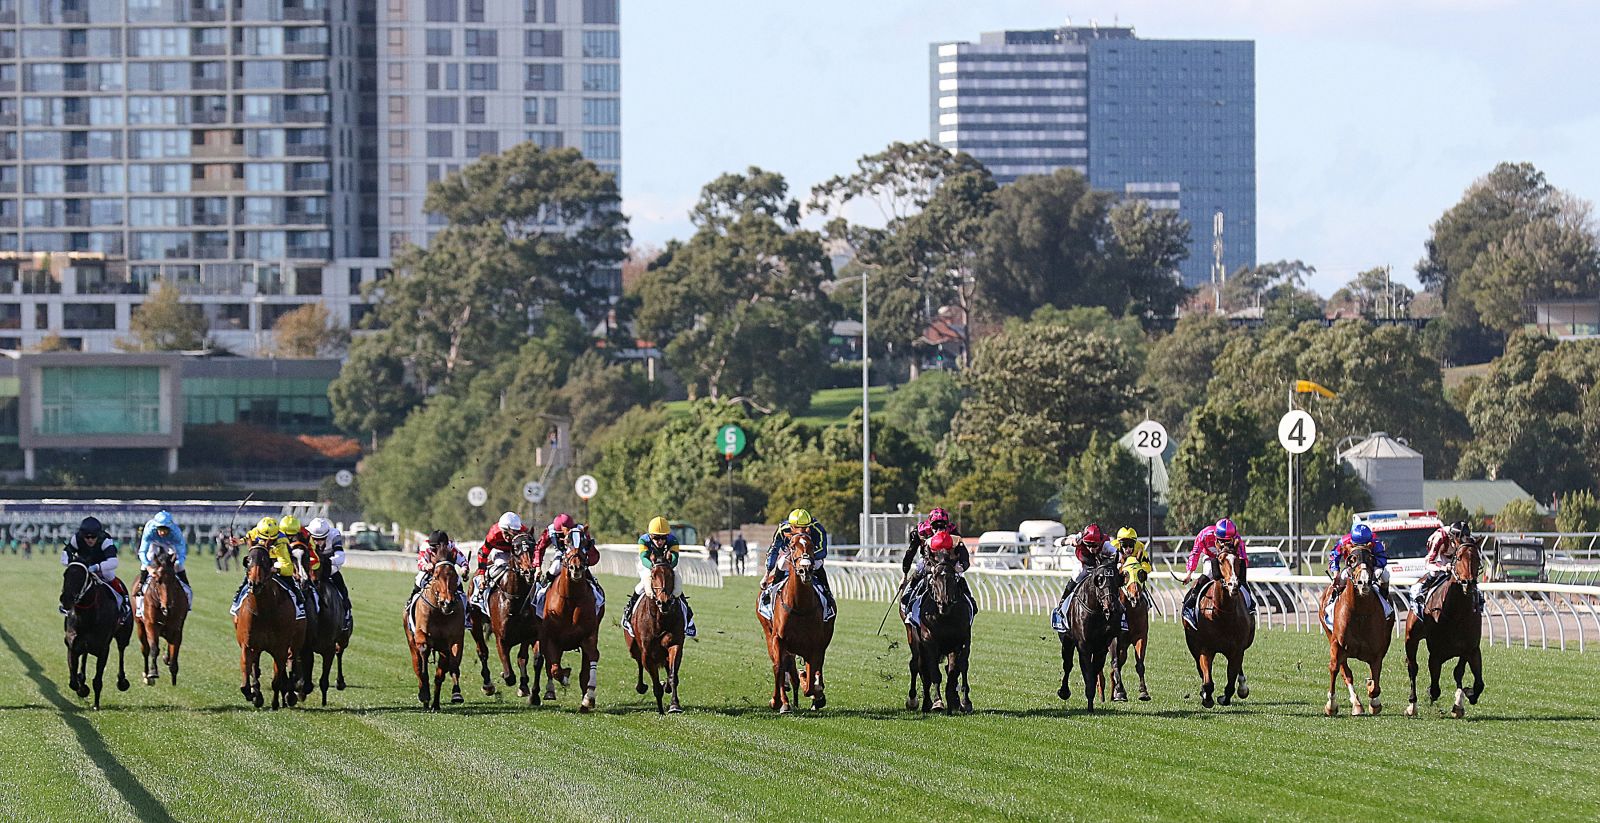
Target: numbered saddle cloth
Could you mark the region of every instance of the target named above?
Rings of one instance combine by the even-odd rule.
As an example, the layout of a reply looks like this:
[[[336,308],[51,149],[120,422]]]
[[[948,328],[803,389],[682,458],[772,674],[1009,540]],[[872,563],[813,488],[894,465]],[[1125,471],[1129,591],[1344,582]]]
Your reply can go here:
[[[1333,615],[1334,607],[1337,601],[1337,597],[1330,598],[1329,602],[1323,610],[1323,622],[1326,628],[1331,632],[1333,628]],[[1394,612],[1394,607],[1389,597],[1380,597],[1384,615],[1386,619],[1392,616]]]
[[[909,626],[921,628],[922,620],[923,601],[928,590],[927,580],[918,581],[910,594],[902,598],[900,608],[903,621]],[[967,605],[969,613],[969,624],[973,624],[978,610],[977,602],[963,582],[962,589],[962,596]]]
[[[536,587],[534,595],[534,604],[535,612],[542,620],[545,615],[545,602],[550,583],[543,583]],[[591,574],[586,578],[592,588],[597,609],[605,605],[605,597],[604,592],[597,580]],[[551,581],[563,573],[562,565],[558,565],[552,574]]]
[[[774,604],[787,577],[780,577],[764,589],[758,602],[758,611],[761,615],[769,620],[773,619]],[[830,621],[835,618],[836,610],[822,585],[814,577],[812,584],[818,598],[823,605],[823,621]]]
[[[1072,604],[1077,594],[1076,589],[1063,599],[1051,613],[1052,628],[1059,634],[1064,634],[1068,632],[1067,619]],[[1127,614],[1125,610],[1120,610],[1120,630],[1125,632],[1129,630]]]

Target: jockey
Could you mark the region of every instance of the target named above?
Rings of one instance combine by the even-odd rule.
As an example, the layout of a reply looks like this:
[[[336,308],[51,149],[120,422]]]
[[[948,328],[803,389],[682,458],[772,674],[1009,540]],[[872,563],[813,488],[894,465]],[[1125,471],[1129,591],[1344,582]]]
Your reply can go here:
[[[1063,598],[1068,595],[1104,560],[1116,556],[1116,546],[1105,539],[1103,531],[1097,524],[1091,523],[1079,533],[1065,538],[1066,545],[1074,548],[1074,555],[1080,566],[1078,573],[1065,587]]]
[[[279,577],[292,578],[295,574],[295,561],[291,555],[288,540],[284,537],[279,521],[271,517],[264,517],[247,533],[246,542],[251,547],[262,547],[266,549]],[[247,566],[245,578],[236,593],[230,613],[236,616],[249,585]],[[304,613],[299,587],[290,585],[285,587],[295,602],[297,614]],[[294,521],[293,525],[298,526],[298,522]]]
[[[1367,547],[1373,550],[1375,570],[1384,599],[1388,599],[1390,574],[1387,568],[1388,559],[1384,542],[1375,539],[1369,526],[1363,523],[1354,526],[1349,533],[1336,544],[1330,554],[1329,567],[1334,583],[1330,584],[1330,589],[1340,580],[1343,572],[1342,565],[1345,556],[1357,546]]]
[[[117,547],[98,519],[91,516],[83,519],[75,533],[64,542],[60,559],[64,567],[74,563],[82,563],[90,573],[97,576],[109,586],[113,592],[118,606],[121,623],[126,624],[132,620],[127,591],[115,572],[118,566]],[[60,612],[66,613],[64,606]]]
[[[951,520],[948,511],[941,507],[935,507],[929,513],[927,517],[916,526],[908,528],[908,548],[903,560],[903,572],[908,572],[918,556],[918,552],[936,532],[948,532],[956,542],[960,542],[960,532]]]
[[[451,563],[457,567],[458,579],[457,598],[465,602],[461,581],[465,576],[469,560],[444,530],[436,530],[430,533],[425,543],[419,547],[417,565],[418,572],[415,577],[413,591],[406,601],[409,605],[428,583],[437,560],[443,560]],[[470,628],[472,624],[471,609],[466,609],[466,625]]]
[[[308,524],[307,529],[311,542],[311,548],[325,561],[331,564],[330,580],[341,595],[345,609],[347,628],[351,622],[352,606],[346,584],[342,576],[341,569],[345,561],[345,553],[344,538],[341,531],[332,524],[326,517],[316,517]]]
[[[279,532],[289,548],[294,567],[293,574],[308,602],[314,603],[314,608],[320,609],[318,596],[312,583],[316,573],[320,568],[321,560],[314,548],[309,532],[294,515],[287,515],[279,520]]]
[[[566,513],[559,513],[547,527],[541,532],[533,550],[533,560],[537,567],[544,570],[546,552],[552,548],[556,550],[550,566],[552,572],[566,546],[569,533],[576,525],[575,519]]]
[[[1186,564],[1186,573],[1182,583],[1189,584],[1196,570],[1200,571],[1199,578],[1186,594],[1184,600],[1185,609],[1193,608],[1201,590],[1208,581],[1220,579],[1220,554],[1223,549],[1233,548],[1239,561],[1238,568],[1240,586],[1244,586],[1248,561],[1242,540],[1235,525],[1230,519],[1224,518],[1202,530],[1194,540],[1192,549]]]
[[[673,568],[677,568],[680,555],[680,545],[676,536],[672,534],[667,519],[657,516],[650,521],[647,531],[638,538],[641,578],[625,607],[624,614],[630,618],[637,601],[651,588],[653,567],[659,561],[664,561]],[[693,623],[692,612],[682,591],[682,580],[674,574],[674,586],[671,596],[678,599],[684,610],[686,636],[696,636],[697,631]]]
[[[1460,546],[1475,546],[1469,524],[1464,520],[1455,522],[1448,526],[1442,526],[1429,537],[1427,554],[1424,561],[1429,571],[1412,586],[1411,599],[1420,609],[1426,592],[1450,574],[1450,567]]]
[[[472,587],[472,604],[481,611],[487,612],[487,596],[489,589],[490,568],[493,567],[493,576],[497,581],[507,565],[515,536],[528,534],[518,513],[508,511],[503,513],[489,530],[477,554],[477,562]]]
[[[815,579],[821,587],[827,612],[836,613],[836,602],[827,580],[823,564],[827,555],[828,539],[826,530],[804,509],[797,508],[792,511],[787,519],[779,525],[770,546],[766,565],[767,571],[762,583],[762,590],[783,580],[788,574],[786,558],[780,565],[780,554],[788,545],[791,538],[802,533],[810,534],[814,547],[810,556]]]
[[[133,593],[133,598],[138,599],[148,578],[152,560],[151,550],[154,545],[162,545],[173,551],[177,576],[187,591],[191,589],[185,566],[187,547],[185,536],[170,513],[164,510],[159,512],[146,523],[142,531],[137,554],[140,565],[140,571]]]
[[[905,563],[901,594],[902,613],[909,623],[911,619],[911,608],[927,570],[936,557],[947,556],[951,558],[958,575],[963,575],[970,567],[970,554],[964,543],[950,530],[940,530],[927,537],[914,561]],[[968,599],[975,619],[976,601],[967,589],[965,578],[961,577],[962,594]],[[907,562],[912,559],[908,551]]]
[[[1131,566],[1136,567],[1141,576],[1141,582],[1146,579],[1153,569],[1151,558],[1145,543],[1138,539],[1137,531],[1133,528],[1125,526],[1118,530],[1116,544],[1118,556],[1123,558],[1121,565],[1125,567]]]

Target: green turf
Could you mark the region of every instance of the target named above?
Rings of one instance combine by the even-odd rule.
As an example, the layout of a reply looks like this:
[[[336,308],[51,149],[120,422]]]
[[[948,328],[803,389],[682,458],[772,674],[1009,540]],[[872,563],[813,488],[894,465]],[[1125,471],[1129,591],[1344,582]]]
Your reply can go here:
[[[237,693],[237,652],[225,606],[237,579],[194,567],[200,607],[191,621],[180,684],[107,691],[102,712],[90,713],[67,690],[55,597],[59,566],[5,557],[0,566],[0,817],[9,820],[254,820],[789,819],[996,819],[1595,819],[1600,816],[1600,726],[1593,654],[1493,649],[1487,657],[1488,692],[1465,720],[1403,717],[1403,663],[1392,650],[1386,716],[1321,718],[1326,657],[1321,637],[1263,630],[1248,662],[1254,693],[1233,708],[1202,710],[1194,702],[1195,676],[1178,631],[1159,625],[1151,654],[1152,703],[1119,704],[1088,717],[1078,696],[1065,708],[1056,698],[1059,647],[1040,619],[984,614],[979,619],[973,665],[974,717],[922,717],[904,712],[904,649],[874,635],[882,607],[845,602],[829,666],[829,708],[780,718],[769,712],[770,673],[751,608],[753,585],[745,578],[720,591],[693,591],[703,637],[686,651],[683,716],[661,717],[632,691],[633,672],[613,620],[604,628],[599,714],[580,717],[572,691],[542,709],[468,689],[468,703],[433,716],[418,711],[398,614],[408,575],[350,571],[359,624],[346,669],[354,687],[332,696],[330,707],[269,712],[248,708]],[[604,582],[619,604],[629,583],[612,577]]]
[[[861,391],[859,387],[849,388],[825,389],[814,392],[809,410],[796,420],[815,426],[828,426],[848,419],[852,411],[860,407]],[[664,407],[669,417],[676,419],[689,416],[690,400],[665,402]],[[881,410],[893,387],[875,386],[870,389],[870,399],[874,409]]]

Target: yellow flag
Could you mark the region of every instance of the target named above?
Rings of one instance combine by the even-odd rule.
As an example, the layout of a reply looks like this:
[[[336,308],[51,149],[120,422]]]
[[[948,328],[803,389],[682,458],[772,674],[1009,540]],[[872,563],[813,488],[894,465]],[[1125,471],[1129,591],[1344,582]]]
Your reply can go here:
[[[1296,380],[1294,386],[1295,393],[1315,393],[1327,398],[1331,398],[1335,397],[1335,393],[1317,383],[1307,380]]]

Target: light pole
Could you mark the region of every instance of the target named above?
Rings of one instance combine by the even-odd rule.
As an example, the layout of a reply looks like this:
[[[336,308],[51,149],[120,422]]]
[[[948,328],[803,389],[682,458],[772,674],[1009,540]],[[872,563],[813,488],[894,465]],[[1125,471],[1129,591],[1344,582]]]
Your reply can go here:
[[[870,393],[870,366],[868,340],[868,273],[841,279],[835,282],[842,285],[856,279],[861,280],[861,337],[860,352],[861,360],[862,452],[862,498],[859,535],[858,541],[863,545],[867,543],[872,506],[871,502]]]

